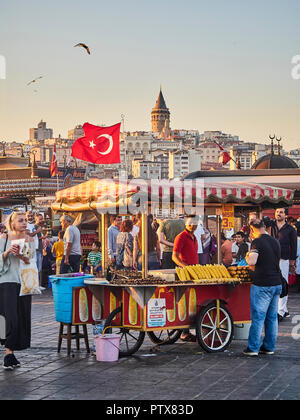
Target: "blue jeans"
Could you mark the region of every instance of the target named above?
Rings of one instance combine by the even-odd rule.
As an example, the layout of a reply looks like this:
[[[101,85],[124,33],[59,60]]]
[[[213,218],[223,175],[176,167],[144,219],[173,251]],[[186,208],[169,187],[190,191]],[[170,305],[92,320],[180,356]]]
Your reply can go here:
[[[37,269],[39,273],[42,271],[42,260],[43,256],[42,251],[36,250],[36,259]]]
[[[275,351],[278,332],[278,321],[277,317],[278,307],[278,303],[282,288],[282,286],[261,287],[253,285],[252,284],[250,297],[251,301],[251,317],[252,323],[249,334],[248,343],[248,348],[254,352],[259,352],[261,345],[261,338],[263,327],[265,327],[265,336],[263,342],[264,348],[269,351]]]

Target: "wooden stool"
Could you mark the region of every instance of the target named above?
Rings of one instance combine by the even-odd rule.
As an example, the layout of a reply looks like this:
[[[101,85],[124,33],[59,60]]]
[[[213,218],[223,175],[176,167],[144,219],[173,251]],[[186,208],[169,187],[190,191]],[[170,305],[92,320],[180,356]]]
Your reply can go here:
[[[61,348],[62,340],[65,339],[67,340],[67,354],[70,355],[71,351],[71,340],[75,339],[76,341],[76,345],[78,351],[80,348],[80,339],[84,337],[87,352],[90,353],[89,343],[87,329],[87,325],[82,323],[83,333],[79,333],[79,325],[76,325],[64,323],[60,323],[59,333],[58,346],[57,352],[59,353]],[[64,328],[65,324],[67,327],[67,332],[68,333],[64,334]],[[76,327],[75,328],[75,332],[72,332],[72,326]]]

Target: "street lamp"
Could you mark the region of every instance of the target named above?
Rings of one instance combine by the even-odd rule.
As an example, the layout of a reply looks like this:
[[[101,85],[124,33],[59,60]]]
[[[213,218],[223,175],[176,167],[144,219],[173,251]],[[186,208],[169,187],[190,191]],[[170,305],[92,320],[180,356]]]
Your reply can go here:
[[[36,159],[35,157],[38,152],[37,150],[34,150],[29,153],[32,154],[33,154],[33,168],[37,168]]]
[[[0,142],[0,144],[1,144],[3,148],[3,152],[2,155],[3,157],[7,156],[5,151],[5,147],[7,143],[4,141]]]
[[[26,157],[24,155],[24,151],[23,146],[20,146],[21,152],[21,158],[22,158]]]
[[[27,167],[31,167],[31,161],[30,156],[30,152],[28,152],[26,157],[28,157],[28,162]]]

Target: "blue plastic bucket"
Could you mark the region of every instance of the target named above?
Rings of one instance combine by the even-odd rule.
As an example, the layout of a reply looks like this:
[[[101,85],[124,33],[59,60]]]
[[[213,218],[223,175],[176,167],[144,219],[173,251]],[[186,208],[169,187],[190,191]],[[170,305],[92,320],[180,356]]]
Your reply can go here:
[[[72,273],[67,276],[65,275],[58,275],[48,276],[52,284],[52,289],[54,302],[55,314],[55,318],[57,322],[70,323],[72,322],[73,308],[73,287],[79,287],[84,286],[84,280],[88,278],[94,278],[94,275],[78,275],[78,273]]]

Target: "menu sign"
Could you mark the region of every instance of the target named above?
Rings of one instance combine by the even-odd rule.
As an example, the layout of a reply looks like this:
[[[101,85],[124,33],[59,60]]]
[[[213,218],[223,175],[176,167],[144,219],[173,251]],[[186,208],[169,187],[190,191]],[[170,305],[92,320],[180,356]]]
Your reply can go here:
[[[232,204],[223,204],[222,207],[222,229],[226,230],[230,230],[234,228],[234,205]]]
[[[150,299],[147,306],[147,321],[148,327],[164,327],[166,324],[166,299]]]

